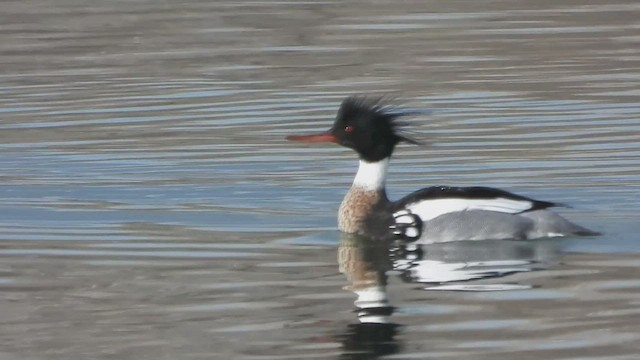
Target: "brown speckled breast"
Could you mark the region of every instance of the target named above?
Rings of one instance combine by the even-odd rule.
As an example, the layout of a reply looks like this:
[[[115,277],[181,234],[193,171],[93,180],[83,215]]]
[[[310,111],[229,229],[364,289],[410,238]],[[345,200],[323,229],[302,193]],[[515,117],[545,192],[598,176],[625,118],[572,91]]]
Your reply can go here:
[[[344,198],[339,208],[338,221],[339,230],[348,233],[366,234],[365,226],[367,219],[378,206],[383,202],[387,202],[386,194],[382,191],[373,190],[369,190],[356,186],[352,186]]]

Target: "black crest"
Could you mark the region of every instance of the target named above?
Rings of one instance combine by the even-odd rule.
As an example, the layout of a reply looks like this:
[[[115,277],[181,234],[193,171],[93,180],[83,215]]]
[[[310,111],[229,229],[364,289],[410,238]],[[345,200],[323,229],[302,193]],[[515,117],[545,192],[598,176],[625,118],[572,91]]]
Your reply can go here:
[[[402,141],[417,144],[417,142],[401,134],[404,124],[397,119],[410,114],[387,104],[380,98],[369,98],[357,96],[345,98],[341,105],[331,132],[338,138],[341,145],[351,148],[357,151],[362,159],[373,162],[378,161],[390,156],[396,144]]]

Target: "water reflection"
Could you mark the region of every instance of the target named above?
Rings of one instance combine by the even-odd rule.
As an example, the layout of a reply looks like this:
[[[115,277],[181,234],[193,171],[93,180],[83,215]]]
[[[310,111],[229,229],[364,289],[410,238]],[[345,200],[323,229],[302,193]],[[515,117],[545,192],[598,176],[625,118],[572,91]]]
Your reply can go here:
[[[357,296],[355,303],[359,323],[350,324],[342,340],[344,352],[342,359],[355,359],[376,358],[380,356],[398,353],[399,345],[395,337],[399,325],[389,322],[394,309],[389,303],[386,289],[387,281],[387,272],[393,268],[393,263],[389,255],[390,246],[384,242],[372,241],[368,238],[351,234],[342,233],[340,246],[338,252],[339,271],[345,275],[349,284],[344,289],[354,292]]]
[[[345,275],[348,283],[344,288],[356,294],[357,298],[354,302],[359,323],[349,325],[342,339],[343,348],[346,352],[344,358],[354,359],[373,358],[398,352],[401,346],[395,338],[400,325],[393,322],[391,318],[395,308],[390,304],[387,289],[389,278],[395,276],[405,282],[421,284],[424,290],[489,291],[531,288],[528,284],[491,283],[473,284],[468,282],[484,279],[504,277],[511,274],[542,269],[557,263],[561,255],[560,243],[556,241],[462,241],[436,244],[402,243],[387,243],[351,234],[342,234],[338,253],[339,271]]]
[[[517,241],[494,240],[489,241],[462,241],[424,245],[412,243],[406,244],[396,244],[390,250],[393,263],[393,270],[398,273],[407,282],[428,284],[425,289],[433,290],[440,289],[475,291],[506,290],[527,288],[529,285],[497,284],[469,284],[464,282],[473,280],[500,277],[515,273],[524,272],[546,268],[557,262],[560,256],[560,244],[557,240]],[[442,285],[454,282],[458,284]]]
[[[382,356],[395,354],[400,352],[401,348],[399,342],[394,338],[397,334],[399,325],[391,323],[357,323],[348,325],[347,331],[341,338],[341,340],[344,352],[341,354],[340,359],[350,360],[371,359],[376,359]]]

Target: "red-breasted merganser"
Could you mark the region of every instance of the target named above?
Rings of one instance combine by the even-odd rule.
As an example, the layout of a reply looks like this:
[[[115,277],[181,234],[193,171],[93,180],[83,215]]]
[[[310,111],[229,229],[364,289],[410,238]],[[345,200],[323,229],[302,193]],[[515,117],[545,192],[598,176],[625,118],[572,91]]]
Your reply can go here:
[[[344,232],[358,234],[373,238],[417,240],[424,243],[460,240],[507,239],[528,239],[546,237],[599,235],[597,233],[573,223],[548,209],[562,204],[536,200],[498,189],[486,187],[457,187],[439,186],[424,188],[396,201],[390,201],[386,196],[385,183],[389,161],[396,145],[401,142],[418,143],[402,134],[400,125],[397,119],[405,114],[377,100],[354,96],[346,99],[342,102],[333,126],[326,133],[288,136],[288,140],[307,142],[332,142],[355,150],[359,156],[359,168],[352,185],[340,206],[338,218],[339,229]]]

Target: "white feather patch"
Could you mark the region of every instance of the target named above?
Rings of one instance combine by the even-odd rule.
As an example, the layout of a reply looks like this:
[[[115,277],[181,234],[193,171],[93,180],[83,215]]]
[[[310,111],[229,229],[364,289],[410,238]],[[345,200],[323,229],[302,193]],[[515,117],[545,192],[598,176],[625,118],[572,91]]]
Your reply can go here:
[[[403,209],[393,214],[395,219],[396,224],[411,224],[415,222],[414,218],[409,211]]]
[[[389,162],[389,157],[377,162],[368,162],[360,159],[358,170],[352,185],[361,187],[367,190],[379,190],[384,188]]]
[[[411,239],[415,238],[419,235],[419,231],[417,228],[413,227],[406,229],[405,234],[406,237]]]
[[[428,221],[444,214],[472,210],[482,210],[516,214],[531,209],[533,205],[531,201],[507,199],[505,198],[483,199],[472,199],[451,198],[447,199],[441,199],[425,200],[406,205],[406,209],[419,216],[424,221]]]

